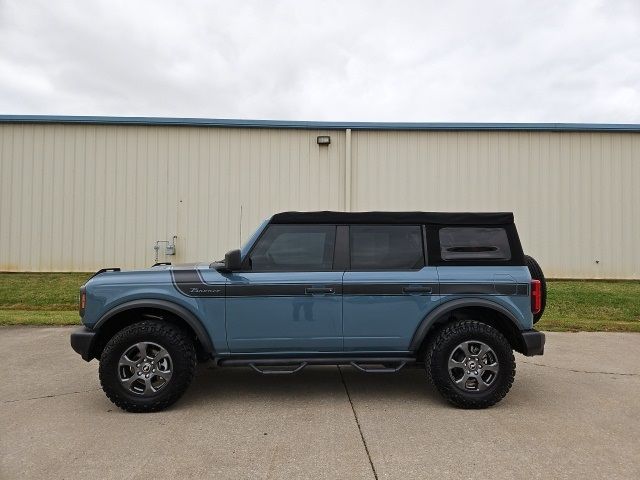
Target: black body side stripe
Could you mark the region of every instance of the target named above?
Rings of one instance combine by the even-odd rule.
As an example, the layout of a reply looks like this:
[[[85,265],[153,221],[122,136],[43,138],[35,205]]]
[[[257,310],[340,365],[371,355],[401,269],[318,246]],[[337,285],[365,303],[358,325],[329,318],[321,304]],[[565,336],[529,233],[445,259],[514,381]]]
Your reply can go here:
[[[518,285],[517,283],[517,288],[516,295],[529,296],[529,294],[530,284],[524,283],[519,283]]]
[[[423,295],[438,294],[438,283],[395,283],[391,284],[365,283],[344,283],[343,290],[344,295],[363,295],[367,296],[376,295],[383,295],[387,296],[394,295],[423,294]],[[415,288],[424,287],[424,292],[416,291]],[[410,291],[412,288],[415,291]]]
[[[504,283],[443,283],[439,284],[433,283],[375,284],[353,284],[345,283],[343,287],[344,295],[404,295],[412,293],[439,295],[437,294],[448,295],[473,294],[476,295],[529,295],[529,288],[528,284]],[[416,292],[414,287],[425,287],[425,289],[432,291]]]
[[[476,294],[477,295],[529,295],[529,288],[528,284],[504,283],[440,283],[440,294],[445,295]]]
[[[462,295],[466,294],[483,295],[512,295],[524,296],[529,295],[529,285],[525,283],[379,283],[346,283],[342,285],[338,283],[332,284],[315,283],[295,284],[226,284],[209,284],[205,282],[197,269],[171,270],[172,280],[177,290],[184,295],[191,297],[224,297],[226,289],[226,297],[236,297],[295,296],[326,295],[372,296],[421,295]],[[325,288],[325,292],[319,291]]]
[[[223,297],[225,292],[225,288],[224,284],[206,284],[197,270],[173,270],[172,268],[171,273],[173,282],[178,291],[184,295],[191,297]]]
[[[233,297],[256,296],[301,296],[310,295],[313,293],[323,295],[342,295],[342,288],[341,284],[326,284],[322,283],[312,284],[307,284],[248,284],[246,285],[232,284],[227,285],[227,297]],[[318,292],[317,288],[323,288],[328,290],[325,292]]]

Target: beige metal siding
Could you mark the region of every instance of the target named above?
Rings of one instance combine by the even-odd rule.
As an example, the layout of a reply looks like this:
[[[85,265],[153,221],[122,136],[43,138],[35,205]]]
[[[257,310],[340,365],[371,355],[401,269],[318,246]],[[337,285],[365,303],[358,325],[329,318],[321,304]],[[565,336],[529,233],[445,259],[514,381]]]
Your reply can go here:
[[[238,247],[263,218],[282,210],[353,210],[514,211],[525,250],[540,260],[548,276],[586,278],[640,278],[640,133],[369,131],[196,127],[29,124],[0,124],[0,271],[90,271],[104,266],[143,267],[154,262],[153,242],[177,236],[177,255],[169,261],[209,261],[221,257],[227,249]],[[331,145],[321,147],[316,144],[317,135],[331,135]]]
[[[640,278],[640,133],[450,132],[359,131],[352,133],[353,186],[352,187],[353,210],[499,211],[514,211],[524,250],[539,259],[548,276],[583,278]]]
[[[280,210],[342,209],[344,204],[344,131],[127,126],[20,125],[0,124],[0,271],[90,271],[104,266],[139,267],[153,264],[155,241],[177,235],[177,255],[166,259],[172,261],[209,261],[220,258],[226,250],[240,246],[241,236],[246,238],[262,219]],[[331,145],[319,147],[316,142],[317,135],[331,135]]]

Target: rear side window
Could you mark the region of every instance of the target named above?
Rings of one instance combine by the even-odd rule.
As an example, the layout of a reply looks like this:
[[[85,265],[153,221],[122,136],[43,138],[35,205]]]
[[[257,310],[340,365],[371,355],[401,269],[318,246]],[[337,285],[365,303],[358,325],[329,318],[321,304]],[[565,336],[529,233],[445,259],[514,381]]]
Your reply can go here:
[[[399,270],[420,269],[425,265],[423,249],[422,232],[420,226],[389,225],[380,225],[368,226],[352,225],[350,229],[350,258],[352,270]]]
[[[249,256],[252,270],[261,271],[324,271],[332,269],[335,244],[335,237],[336,227],[332,225],[270,225],[267,230],[258,241],[255,247]]]
[[[441,258],[446,261],[461,260],[498,260],[507,261],[511,259],[511,254],[508,237],[504,228],[460,227],[451,227],[439,229],[439,238],[441,253]]]

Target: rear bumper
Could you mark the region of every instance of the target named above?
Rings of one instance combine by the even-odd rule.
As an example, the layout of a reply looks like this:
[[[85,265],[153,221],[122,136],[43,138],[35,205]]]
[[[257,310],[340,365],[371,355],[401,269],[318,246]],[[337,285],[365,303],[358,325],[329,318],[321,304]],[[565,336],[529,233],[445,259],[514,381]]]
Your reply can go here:
[[[82,327],[71,333],[70,340],[71,346],[75,352],[77,352],[85,361],[89,361],[94,358],[92,354],[95,338],[97,333],[85,327]]]
[[[545,339],[544,333],[537,331],[532,329],[532,330],[523,331],[521,334],[523,349],[522,354],[529,356],[543,355],[544,351]]]

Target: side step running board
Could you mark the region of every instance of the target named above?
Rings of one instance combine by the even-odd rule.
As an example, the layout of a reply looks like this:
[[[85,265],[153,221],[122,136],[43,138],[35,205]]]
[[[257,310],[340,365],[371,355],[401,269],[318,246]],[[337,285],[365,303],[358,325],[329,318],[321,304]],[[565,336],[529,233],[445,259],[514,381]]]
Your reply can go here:
[[[307,362],[301,362],[298,366],[292,365],[290,366],[295,367],[288,369],[284,368],[290,365],[281,365],[281,366],[276,365],[272,365],[271,369],[259,368],[263,365],[258,366],[254,363],[249,363],[249,367],[250,367],[255,371],[261,374],[267,375],[268,374],[272,375],[275,374],[292,374],[296,373],[300,371],[307,366]]]
[[[369,366],[373,364],[369,362],[361,364],[351,361],[350,365],[364,373],[395,373],[401,370],[407,363],[406,361],[401,361],[398,365],[393,367],[374,368]],[[385,362],[384,365],[386,365],[390,362]]]
[[[221,358],[216,364],[221,367],[246,366],[261,374],[292,374],[300,371],[309,365],[349,365],[365,373],[396,373],[408,364],[414,364],[417,359],[409,357],[364,357],[346,356],[344,357],[322,357],[304,358],[300,357],[294,358]]]

